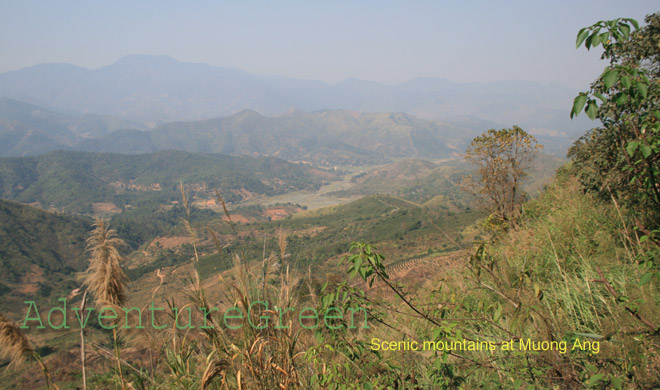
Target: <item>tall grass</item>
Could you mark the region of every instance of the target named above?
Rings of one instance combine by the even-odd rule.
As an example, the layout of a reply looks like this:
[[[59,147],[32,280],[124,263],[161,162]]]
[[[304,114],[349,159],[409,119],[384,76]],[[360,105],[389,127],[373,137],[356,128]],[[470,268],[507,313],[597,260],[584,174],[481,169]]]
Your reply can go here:
[[[91,254],[88,268],[84,283],[88,291],[92,293],[95,298],[96,306],[101,309],[110,308],[120,310],[126,300],[125,289],[126,276],[121,267],[122,257],[119,252],[119,247],[125,245],[123,241],[117,237],[115,231],[108,228],[104,220],[97,218],[94,223],[94,228],[87,240],[88,250]],[[126,390],[126,386],[123,374],[118,337],[117,330],[118,324],[112,328],[117,371],[122,389]],[[84,348],[81,341],[81,358],[84,371],[85,353]],[[85,388],[87,383],[82,383]]]
[[[42,371],[46,382],[46,387],[50,389],[52,381],[50,374],[46,366],[43,362],[39,354],[31,347],[29,342],[26,337],[15,323],[11,321],[0,313],[0,356],[10,360],[10,367],[18,367],[23,365],[28,359],[33,360],[38,364]],[[52,384],[55,389],[60,389],[54,382]]]
[[[510,373],[525,383],[546,386],[552,385],[573,388],[589,387],[595,385],[622,388],[624,380],[629,387],[642,388],[654,383],[660,386],[660,360],[651,358],[659,350],[660,298],[656,285],[639,286],[641,271],[638,259],[648,248],[639,242],[615,204],[608,204],[584,194],[574,177],[565,172],[559,174],[556,182],[547,189],[539,199],[527,203],[520,226],[499,237],[495,243],[482,247],[470,263],[468,280],[479,289],[469,300],[474,303],[480,302],[489,316],[497,312],[497,326],[484,328],[501,340],[512,337],[544,341],[568,341],[569,345],[577,339],[600,342],[601,348],[598,354],[575,352],[564,354],[553,351],[542,352],[535,356],[527,356],[516,365],[527,369]],[[500,369],[516,367],[515,359],[496,365]]]
[[[275,308],[286,310],[299,304],[301,300],[309,298],[292,292],[293,287],[302,284],[302,278],[292,275],[286,262],[286,233],[282,232],[278,235],[278,256],[265,254],[260,260],[246,258],[244,253],[227,253],[213,230],[206,230],[216,245],[218,260],[227,257],[233,265],[225,275],[215,275],[222,283],[221,300],[229,307],[237,307],[246,313],[250,311],[252,315],[226,326],[210,301],[208,292],[198,272],[199,257],[197,246],[198,236],[189,220],[183,220],[193,241],[194,254],[192,271],[187,294],[191,306],[200,308],[202,313],[212,313],[203,318],[196,318],[213,326],[194,332],[172,329],[172,343],[166,347],[171,383],[178,383],[177,388],[210,387],[215,383],[218,388],[267,389],[290,389],[303,388],[299,368],[305,346],[300,342],[301,328],[296,321],[286,320],[282,329],[276,329],[264,318],[276,315]],[[223,205],[227,222],[235,232],[231,217],[220,194],[216,193],[219,203]],[[269,309],[256,313],[251,308],[256,301],[261,306],[267,305]],[[182,186],[183,204],[189,216],[188,198]],[[184,382],[183,378],[198,378]]]

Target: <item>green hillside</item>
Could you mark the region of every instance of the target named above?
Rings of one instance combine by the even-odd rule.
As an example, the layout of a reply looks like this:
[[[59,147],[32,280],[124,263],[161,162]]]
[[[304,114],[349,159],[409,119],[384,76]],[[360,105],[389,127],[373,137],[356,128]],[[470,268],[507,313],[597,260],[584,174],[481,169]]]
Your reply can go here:
[[[53,293],[67,293],[80,285],[73,282],[75,273],[86,268],[85,241],[91,226],[91,219],[53,213],[10,201],[0,200],[0,296],[0,310],[7,310],[23,303],[24,298],[30,300],[34,298],[46,299]]]
[[[481,213],[474,212],[458,213],[446,212],[439,208],[422,206],[396,197],[378,195],[366,197],[350,203],[325,210],[321,209],[295,215],[289,220],[281,222],[280,227],[294,231],[324,227],[321,231],[312,235],[303,235],[292,243],[292,251],[303,264],[309,259],[316,259],[315,265],[329,257],[346,252],[346,241],[360,241],[371,242],[384,249],[389,250],[393,256],[401,258],[413,257],[430,250],[443,251],[459,248],[470,240],[462,234],[462,229],[480,217]]]
[[[286,235],[288,252],[292,257],[288,260],[293,268],[306,271],[309,266],[325,272],[335,272],[328,269],[328,260],[347,251],[346,241],[361,240],[371,242],[388,251],[394,261],[460,249],[475,237],[463,230],[482,216],[481,212],[446,212],[442,207],[424,206],[396,197],[377,195],[364,197],[350,203],[302,212],[282,220],[234,225],[239,235],[226,243],[228,253],[241,253],[251,259],[261,259],[265,244],[267,253],[278,250],[277,238],[281,231]],[[221,222],[217,216],[214,221],[208,219],[199,223],[201,237],[208,233],[201,227],[210,226],[223,237],[232,236],[232,231],[226,223]],[[208,256],[201,261],[210,276],[228,265],[224,263],[219,269],[217,256]],[[210,239],[201,240],[209,243],[201,251],[215,252]],[[188,255],[192,257],[192,248],[188,248]]]
[[[438,163],[416,159],[406,159],[364,171],[355,175],[350,179],[354,186],[350,188],[333,192],[334,196],[345,197],[360,195],[389,194],[419,203],[432,201],[437,206],[443,205],[446,210],[463,209],[474,206],[475,198],[460,188],[460,184],[464,176],[474,173],[474,167],[462,160],[454,160]],[[541,153],[537,157],[523,185],[523,189],[533,196],[546,184],[550,182],[556,169],[562,164],[564,160],[556,157]]]
[[[37,202],[44,208],[52,207],[76,213],[113,212],[127,208],[158,204],[168,204],[180,200],[180,182],[184,183],[193,196],[209,199],[214,197],[213,190],[217,188],[228,202],[235,202],[252,195],[274,195],[302,189],[317,189],[325,180],[332,180],[336,177],[335,173],[312,169],[306,165],[289,163],[275,158],[234,157],[223,155],[202,155],[176,151],[166,151],[152,154],[136,155],[122,155],[103,153],[55,152],[40,156],[0,159],[0,197],[27,203]]]
[[[458,184],[463,176],[470,172],[471,167],[460,160],[436,164],[425,160],[409,159],[374,168],[354,175],[350,181],[356,185],[350,188],[333,192],[337,196],[344,197],[360,195],[387,194],[404,198],[416,202],[422,203],[428,201],[437,196],[447,197],[456,205],[466,207],[471,201],[470,195],[460,190]]]

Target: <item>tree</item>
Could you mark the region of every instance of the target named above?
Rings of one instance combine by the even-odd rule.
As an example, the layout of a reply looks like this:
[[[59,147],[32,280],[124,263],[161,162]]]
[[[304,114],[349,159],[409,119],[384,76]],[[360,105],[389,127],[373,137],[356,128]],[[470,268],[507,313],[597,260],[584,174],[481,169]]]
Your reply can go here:
[[[592,83],[589,91],[580,93],[574,101],[571,117],[578,115],[583,110],[592,119],[599,119],[603,126],[591,130],[578,140],[569,151],[578,177],[586,189],[608,200],[613,197],[625,205],[639,224],[658,229],[660,213],[660,15],[656,13],[646,17],[647,25],[640,29],[638,23],[632,19],[617,19],[609,21],[600,21],[579,31],[576,44],[578,48],[583,45],[587,50],[601,46],[604,50],[601,58],[610,61],[603,73]]]
[[[487,208],[501,220],[505,222],[510,221],[517,211],[517,207],[525,197],[520,187],[537,151],[543,147],[536,142],[535,138],[516,125],[512,128],[497,130],[491,129],[472,140],[466,151],[465,160],[478,165],[480,178],[476,180],[470,176],[464,180],[464,186],[476,194],[481,194],[487,201]]]

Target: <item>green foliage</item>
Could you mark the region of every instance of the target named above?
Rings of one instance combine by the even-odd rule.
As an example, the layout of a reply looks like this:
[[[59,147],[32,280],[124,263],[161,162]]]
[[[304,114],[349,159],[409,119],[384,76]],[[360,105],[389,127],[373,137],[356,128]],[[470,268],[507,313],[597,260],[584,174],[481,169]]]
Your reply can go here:
[[[389,280],[383,261],[384,257],[375,251],[375,248],[368,244],[363,242],[358,242],[351,245],[349,252],[358,252],[345,256],[342,260],[346,259],[350,264],[347,272],[351,278],[352,278],[359,274],[362,279],[371,287],[378,276]]]
[[[154,207],[159,204],[169,204],[179,200],[179,182],[186,182],[193,196],[209,199],[214,197],[213,190],[218,188],[227,202],[236,202],[244,199],[246,191],[256,194],[273,195],[303,189],[318,189],[325,180],[331,180],[336,177],[334,173],[313,170],[309,167],[301,164],[294,164],[274,158],[237,157],[224,155],[203,155],[172,151],[151,154],[133,155],[123,155],[103,153],[55,152],[35,157],[9,158],[0,158],[0,196],[25,203],[39,202],[42,207],[53,207],[79,213],[93,213],[93,203],[112,203],[121,210],[133,207]]]
[[[311,345],[306,352],[306,359],[314,370],[309,380],[312,389],[360,389],[365,383],[354,380],[358,376],[366,376],[381,366],[382,358],[379,353],[370,349],[367,342],[356,337],[349,329],[350,323],[344,318],[334,320],[331,327],[320,327],[314,331],[316,345]],[[324,312],[332,308],[336,308],[344,312],[351,310],[367,310],[371,322],[379,320],[380,315],[365,298],[364,290],[350,285],[346,280],[335,286],[331,286],[326,282],[321,289],[317,312]],[[381,377],[377,378],[373,377],[369,382],[376,388],[388,379]]]
[[[86,263],[85,250],[85,238],[91,225],[91,219],[57,214],[13,202],[0,200],[0,284],[17,286],[28,282],[32,277],[39,296],[38,301],[48,297],[52,290],[66,296],[75,286],[71,284],[75,272],[83,271]],[[16,293],[3,294],[0,310],[12,310],[19,306],[23,306],[23,298],[33,298],[31,294],[23,296]]]
[[[410,362],[409,370],[416,372],[423,388],[500,388],[648,388],[660,384],[658,361],[653,358],[658,339],[658,324],[660,320],[660,297],[657,293],[657,281],[649,279],[647,288],[640,289],[638,279],[643,272],[637,265],[636,257],[646,252],[644,245],[633,239],[615,207],[581,193],[579,184],[568,170],[563,170],[556,181],[536,200],[527,203],[519,224],[490,245],[479,245],[467,263],[465,273],[446,278],[432,294],[423,300],[421,290],[412,295],[407,288],[392,281],[382,267],[384,258],[366,243],[354,243],[347,258],[347,276],[358,276],[369,286],[385,286],[397,295],[391,309],[383,318],[391,330],[387,332],[391,340],[397,323],[393,318],[400,316],[401,332],[416,340],[457,341],[488,341],[497,346],[492,351],[464,350],[440,351],[430,361],[428,356]],[[565,343],[567,350],[555,349],[520,351],[518,341]],[[378,307],[388,307],[379,299],[383,291],[358,290],[353,294]],[[396,376],[402,366],[392,366],[369,380],[384,380],[392,375]],[[512,340],[516,348],[507,352],[501,346]],[[393,363],[388,356],[383,353],[380,358],[382,364]],[[573,349],[576,344],[586,346]]]
[[[468,164],[458,161],[450,161],[437,164],[428,161],[412,159],[407,159],[383,166],[377,167],[353,176],[350,181],[355,184],[350,188],[332,192],[334,196],[343,197],[362,195],[384,194],[400,197],[414,202],[421,203],[431,201],[446,210],[463,210],[471,204],[474,199],[456,187],[455,183],[470,170]]]
[[[660,232],[660,29],[660,12],[647,16],[645,26],[640,29],[637,22],[631,19],[618,19],[606,22],[602,21],[580,31],[577,40],[578,48],[583,42],[586,48],[602,46],[604,50],[602,58],[609,61],[609,65],[598,79],[593,83],[589,92],[583,92],[576,98],[571,117],[578,114],[586,103],[586,113],[591,118],[600,120],[602,127],[593,129],[580,139],[569,151],[569,156],[573,159],[575,172],[587,190],[595,193],[604,199],[611,199],[622,204],[624,216],[639,229],[637,233],[650,245],[645,252],[639,255],[638,261],[645,271],[640,280],[640,284],[647,284],[654,276],[660,279],[660,242],[657,238]]]
[[[157,205],[147,205],[142,207],[128,210],[116,215],[111,219],[111,223],[117,232],[118,236],[122,238],[131,249],[135,249],[157,237],[167,235],[177,230],[182,230],[180,225],[182,218],[186,215],[183,206],[176,205],[168,209]],[[191,223],[197,223],[217,218],[217,213],[207,209],[200,209],[195,207],[191,207],[190,218]]]
[[[496,234],[507,231],[510,227],[506,220],[504,220],[498,213],[493,213],[483,220],[481,227],[487,232],[492,234]]]
[[[640,290],[638,280],[643,271],[638,268],[636,258],[647,251],[633,237],[615,206],[580,193],[580,187],[568,169],[564,170],[540,198],[525,205],[524,227],[511,232],[490,248],[477,251],[470,264],[474,282],[484,290],[486,301],[505,308],[495,321],[517,336],[551,340],[600,340],[600,353],[594,354],[573,352],[565,355],[529,357],[525,363],[540,371],[537,376],[548,377],[549,372],[559,372],[562,378],[579,377],[584,387],[590,388],[597,384],[619,388],[625,382],[627,388],[643,388],[660,380],[657,374],[657,362],[648,361],[657,340],[657,325],[660,320],[660,298],[655,287]],[[644,335],[637,338],[636,328]],[[572,365],[575,371],[571,373],[567,365]]]
[[[315,211],[299,214],[288,220],[279,221],[275,226],[294,231],[324,227],[321,231],[311,236],[290,236],[290,247],[297,260],[296,266],[304,268],[345,252],[347,241],[356,240],[386,245],[390,247],[399,242],[407,246],[399,251],[401,256],[407,258],[415,254],[410,251],[419,251],[416,245],[447,244],[451,250],[466,243],[459,229],[476,220],[482,214],[474,211],[453,214],[440,209],[417,205],[398,198],[383,196],[368,197],[324,211]]]
[[[659,43],[660,14],[656,13],[646,17],[647,25],[641,28],[634,19],[619,19],[598,22],[592,26],[584,28],[578,33],[576,47],[583,45],[588,49],[599,47],[604,49],[602,58],[609,61],[609,65],[591,87],[590,91],[580,93],[575,99],[570,117],[578,115],[583,110],[592,119],[599,119],[603,126],[590,131],[576,142],[569,152],[580,180],[588,190],[596,192],[606,199],[614,197],[628,207],[633,216],[653,228],[658,228],[660,204],[660,86],[658,82],[660,74],[660,49]]]

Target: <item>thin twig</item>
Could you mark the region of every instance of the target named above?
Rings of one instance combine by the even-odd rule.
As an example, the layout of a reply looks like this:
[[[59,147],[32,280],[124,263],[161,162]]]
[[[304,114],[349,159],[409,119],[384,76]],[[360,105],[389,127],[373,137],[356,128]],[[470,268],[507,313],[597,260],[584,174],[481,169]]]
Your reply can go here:
[[[636,311],[625,304],[625,309],[634,317],[636,318],[648,327],[655,333],[660,333],[660,328],[656,326]],[[592,281],[595,282],[604,284],[609,293],[616,299],[619,300],[619,296],[618,294],[604,276],[602,272],[599,267],[595,267],[601,279],[595,280]]]

